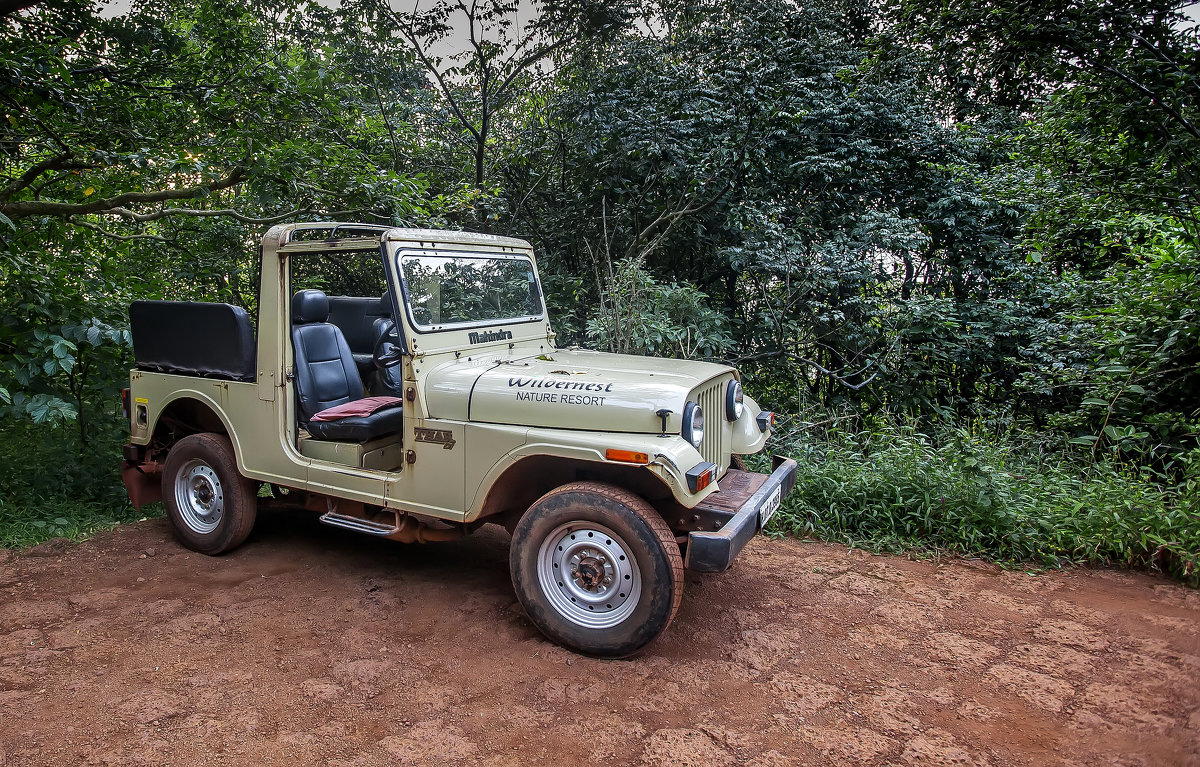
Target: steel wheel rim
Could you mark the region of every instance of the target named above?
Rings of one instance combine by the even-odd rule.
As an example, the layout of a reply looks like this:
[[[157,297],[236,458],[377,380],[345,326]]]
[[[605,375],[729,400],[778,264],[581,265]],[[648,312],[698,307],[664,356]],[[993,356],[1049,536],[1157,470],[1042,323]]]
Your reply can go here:
[[[623,539],[607,527],[592,522],[574,521],[556,527],[543,541],[538,554],[538,578],[540,588],[555,611],[574,624],[593,629],[612,628],[631,616],[640,601],[641,581],[639,568],[630,548]]]
[[[215,471],[206,463],[198,459],[191,459],[177,472],[174,487],[176,504],[182,521],[190,530],[200,534],[208,534],[217,529],[223,516],[224,502],[224,494],[220,480]]]

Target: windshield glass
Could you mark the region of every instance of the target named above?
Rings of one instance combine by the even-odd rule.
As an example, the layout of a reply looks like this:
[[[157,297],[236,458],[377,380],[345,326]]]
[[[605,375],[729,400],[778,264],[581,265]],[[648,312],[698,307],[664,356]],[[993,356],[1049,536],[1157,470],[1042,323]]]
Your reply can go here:
[[[543,313],[541,294],[531,261],[524,257],[504,257],[453,255],[403,255],[400,262],[412,321],[421,329],[436,329],[444,326],[540,319]]]

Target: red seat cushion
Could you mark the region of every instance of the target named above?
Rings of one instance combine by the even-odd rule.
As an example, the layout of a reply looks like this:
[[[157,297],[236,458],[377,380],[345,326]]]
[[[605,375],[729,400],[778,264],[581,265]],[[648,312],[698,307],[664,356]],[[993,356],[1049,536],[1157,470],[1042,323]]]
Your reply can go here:
[[[345,418],[366,416],[387,408],[402,405],[402,399],[389,396],[374,396],[350,401],[321,411],[313,415],[309,421],[335,421]]]

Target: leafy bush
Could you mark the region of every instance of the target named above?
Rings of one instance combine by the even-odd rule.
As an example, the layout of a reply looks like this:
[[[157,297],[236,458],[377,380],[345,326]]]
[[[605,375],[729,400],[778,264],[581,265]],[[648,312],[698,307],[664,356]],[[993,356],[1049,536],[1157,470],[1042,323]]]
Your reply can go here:
[[[1156,568],[1193,585],[1200,584],[1200,517],[1197,513],[1196,483],[1169,486],[1147,469],[1114,462],[1083,463],[1078,455],[1045,453],[1035,445],[1007,435],[948,428],[931,437],[910,424],[885,423],[861,433],[837,432],[817,440],[801,440],[799,427],[783,437],[780,450],[796,458],[800,468],[796,487],[771,525],[776,532],[806,535],[882,550],[929,549],[963,555],[981,556],[1004,562],[1034,562],[1049,566],[1090,562]]]
[[[693,285],[686,283],[660,283],[647,271],[641,258],[619,260],[610,276],[600,309],[587,321],[587,336],[594,343],[613,352],[686,358],[718,356],[733,343],[726,318],[719,312],[707,306],[708,297]]]
[[[70,428],[51,429],[24,420],[0,425],[0,548],[13,548],[33,545],[51,538],[62,537],[79,540],[114,525],[146,518],[147,510],[134,510],[126,497],[120,477],[120,437],[110,423],[105,422],[103,432],[87,442],[82,453]]]
[[[1096,430],[1086,439],[1110,450],[1129,452],[1136,440],[1143,451],[1177,456],[1200,445],[1200,250],[1178,230],[1161,233],[1131,253],[1137,267],[1121,266],[1103,280],[1104,292],[1112,298],[1096,319],[1104,350],[1088,392],[1082,403]]]

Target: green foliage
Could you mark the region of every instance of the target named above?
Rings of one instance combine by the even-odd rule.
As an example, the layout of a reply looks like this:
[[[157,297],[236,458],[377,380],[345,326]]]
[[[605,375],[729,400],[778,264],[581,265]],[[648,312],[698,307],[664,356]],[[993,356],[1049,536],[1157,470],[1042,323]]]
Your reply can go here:
[[[1022,144],[1013,159],[1043,179],[1037,195],[1057,222],[1046,234],[1090,248],[1085,233],[1098,222],[1128,210],[1173,216],[1193,221],[1200,202],[1196,183],[1200,169],[1200,103],[1196,96],[1200,74],[1200,29],[1180,13],[1184,6],[1171,0],[1072,2],[1048,0],[948,4],[923,0],[907,0],[888,9],[890,35],[918,53],[943,109],[961,120],[984,116],[1026,121],[1018,132]]]
[[[706,305],[707,297],[692,285],[675,283],[661,284],[654,279],[637,259],[627,259],[617,263],[609,277],[599,310],[593,314],[587,325],[587,334],[590,341],[602,348],[622,354],[644,354],[677,358],[717,357],[733,343],[724,316]]]
[[[951,428],[936,429],[933,437],[909,424],[883,423],[857,434],[839,431],[819,440],[797,433],[777,447],[798,460],[800,468],[796,488],[772,523],[774,530],[887,550],[926,549],[988,558],[1015,564],[1033,561],[1048,566],[1082,563],[1158,568],[1193,585],[1200,584],[1200,525],[1194,486],[1167,484],[1150,470],[1130,464],[1084,464],[1060,454],[1048,454],[1015,436]]]
[[[0,427],[0,548],[24,547],[57,537],[80,540],[116,524],[144,519],[149,510],[134,511],[126,498],[114,457],[122,436],[117,428],[107,428],[89,442],[81,452],[69,433],[19,421],[5,421]]]
[[[1177,457],[1200,447],[1200,250],[1177,234],[1168,232],[1133,250],[1131,265],[1118,267],[1102,281],[1101,292],[1111,298],[1095,318],[1102,354],[1081,404],[1095,428],[1095,441],[1127,456],[1135,451]]]

